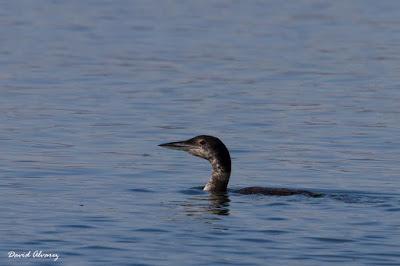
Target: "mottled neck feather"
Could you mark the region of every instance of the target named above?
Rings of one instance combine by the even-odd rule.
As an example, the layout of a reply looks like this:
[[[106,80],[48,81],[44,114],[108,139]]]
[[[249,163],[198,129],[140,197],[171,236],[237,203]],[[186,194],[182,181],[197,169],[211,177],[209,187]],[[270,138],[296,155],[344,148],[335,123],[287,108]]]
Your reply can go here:
[[[214,192],[226,192],[231,172],[231,163],[230,156],[228,150],[223,150],[225,151],[220,152],[214,156],[209,160],[212,166],[212,175],[210,179],[204,188],[205,191]]]

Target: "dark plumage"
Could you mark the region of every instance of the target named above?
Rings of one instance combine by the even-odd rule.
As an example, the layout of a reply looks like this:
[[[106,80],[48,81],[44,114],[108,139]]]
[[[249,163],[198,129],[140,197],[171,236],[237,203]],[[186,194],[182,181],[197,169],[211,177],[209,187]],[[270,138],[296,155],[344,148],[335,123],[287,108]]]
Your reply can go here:
[[[190,139],[182,141],[160,144],[159,146],[172,149],[182,150],[194,155],[208,160],[212,166],[212,174],[210,179],[205,186],[203,190],[215,193],[226,193],[231,171],[231,158],[228,150],[222,141],[216,137],[205,135],[201,135]],[[259,194],[275,196],[306,195],[306,196],[317,197],[323,194],[308,191],[282,188],[251,187],[249,187],[236,190],[234,192],[242,194]]]

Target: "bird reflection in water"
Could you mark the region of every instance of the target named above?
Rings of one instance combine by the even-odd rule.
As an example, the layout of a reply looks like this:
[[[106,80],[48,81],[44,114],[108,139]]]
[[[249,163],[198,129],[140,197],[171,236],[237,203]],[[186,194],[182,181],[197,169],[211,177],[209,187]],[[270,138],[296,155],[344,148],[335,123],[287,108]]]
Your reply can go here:
[[[227,193],[220,193],[215,194],[199,195],[189,198],[188,201],[181,205],[184,207],[185,211],[188,216],[196,216],[205,214],[220,215],[226,216],[230,214],[229,209],[230,201],[229,197]]]

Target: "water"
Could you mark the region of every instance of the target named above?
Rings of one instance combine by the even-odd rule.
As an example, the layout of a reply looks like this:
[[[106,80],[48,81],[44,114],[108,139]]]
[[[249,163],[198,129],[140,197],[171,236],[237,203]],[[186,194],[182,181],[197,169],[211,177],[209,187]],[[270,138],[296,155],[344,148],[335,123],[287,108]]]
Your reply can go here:
[[[400,117],[400,21],[398,1],[303,1],[294,2],[268,1],[14,1],[2,2],[0,12],[0,113],[0,265],[348,265],[400,265],[400,183],[399,179]],[[209,134],[219,136],[231,150],[233,165],[230,187],[261,186],[303,188],[326,192],[324,198],[290,197],[242,196],[231,193],[224,197],[213,196],[192,187],[204,185],[209,175],[209,163],[184,153],[156,147],[160,143],[189,138],[199,134]],[[58,260],[34,258],[8,258],[7,253],[12,250],[19,252],[40,250],[61,256]]]

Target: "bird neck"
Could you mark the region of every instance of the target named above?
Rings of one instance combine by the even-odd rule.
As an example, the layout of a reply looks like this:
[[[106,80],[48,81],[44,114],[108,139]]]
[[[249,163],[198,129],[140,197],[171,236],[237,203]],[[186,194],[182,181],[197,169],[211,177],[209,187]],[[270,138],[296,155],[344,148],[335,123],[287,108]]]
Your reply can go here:
[[[212,166],[212,174],[210,180],[209,180],[204,188],[205,191],[214,192],[226,192],[231,172],[231,162],[230,157],[228,152],[225,156],[219,157],[217,156],[209,160]]]

